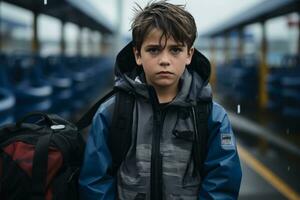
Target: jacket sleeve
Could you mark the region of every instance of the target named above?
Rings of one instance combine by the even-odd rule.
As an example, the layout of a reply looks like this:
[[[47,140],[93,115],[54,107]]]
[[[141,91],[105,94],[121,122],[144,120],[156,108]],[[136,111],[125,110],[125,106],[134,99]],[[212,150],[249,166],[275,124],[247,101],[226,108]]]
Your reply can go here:
[[[224,199],[228,200],[233,199],[237,199],[239,191],[242,173],[235,140],[231,126],[227,115],[224,109],[218,104],[214,103],[209,121],[209,126],[208,151],[207,156],[205,159],[203,169],[204,174],[200,190],[200,199]]]
[[[111,177],[106,173],[111,164],[111,157],[106,141],[108,133],[108,124],[111,120],[109,114],[111,113],[112,103],[112,98],[101,105],[94,117],[92,125],[87,141],[84,158],[83,165],[80,174],[79,181],[79,185],[80,199],[85,200],[111,200],[115,199],[116,191],[115,186],[116,182],[115,177]]]

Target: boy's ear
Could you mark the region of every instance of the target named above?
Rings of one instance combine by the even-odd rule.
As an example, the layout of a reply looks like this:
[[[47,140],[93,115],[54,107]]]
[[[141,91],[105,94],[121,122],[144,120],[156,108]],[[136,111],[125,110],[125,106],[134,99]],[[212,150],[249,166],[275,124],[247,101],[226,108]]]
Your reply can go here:
[[[140,65],[138,66],[142,65],[140,53],[136,48],[137,47],[133,47],[133,51],[135,58],[135,62],[136,60],[137,65]]]
[[[193,47],[189,49],[187,53],[186,65],[189,65],[191,62],[192,57],[194,53],[194,48]]]

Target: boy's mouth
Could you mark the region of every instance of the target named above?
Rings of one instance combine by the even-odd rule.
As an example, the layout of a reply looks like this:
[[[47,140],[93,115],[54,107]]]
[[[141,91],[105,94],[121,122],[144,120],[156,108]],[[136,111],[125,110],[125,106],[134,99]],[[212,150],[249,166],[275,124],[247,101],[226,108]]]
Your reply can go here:
[[[168,71],[161,71],[156,74],[160,75],[173,75],[173,73]]]

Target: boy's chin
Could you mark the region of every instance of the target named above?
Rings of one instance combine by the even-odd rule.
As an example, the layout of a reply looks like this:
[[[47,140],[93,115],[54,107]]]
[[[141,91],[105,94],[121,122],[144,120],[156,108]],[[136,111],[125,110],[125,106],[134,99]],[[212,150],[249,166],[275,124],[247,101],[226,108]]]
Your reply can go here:
[[[154,85],[160,88],[166,88],[167,90],[168,87],[172,87],[175,85],[173,84],[177,84],[173,81],[157,81],[159,82],[155,82]]]

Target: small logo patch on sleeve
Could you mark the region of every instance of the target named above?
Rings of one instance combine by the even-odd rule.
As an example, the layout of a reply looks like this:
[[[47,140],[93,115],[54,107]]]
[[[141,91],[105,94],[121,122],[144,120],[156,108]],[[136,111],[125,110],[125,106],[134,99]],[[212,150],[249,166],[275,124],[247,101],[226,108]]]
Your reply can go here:
[[[234,147],[234,143],[232,134],[228,133],[222,133],[221,136],[221,145],[224,149],[228,149],[229,148]]]

